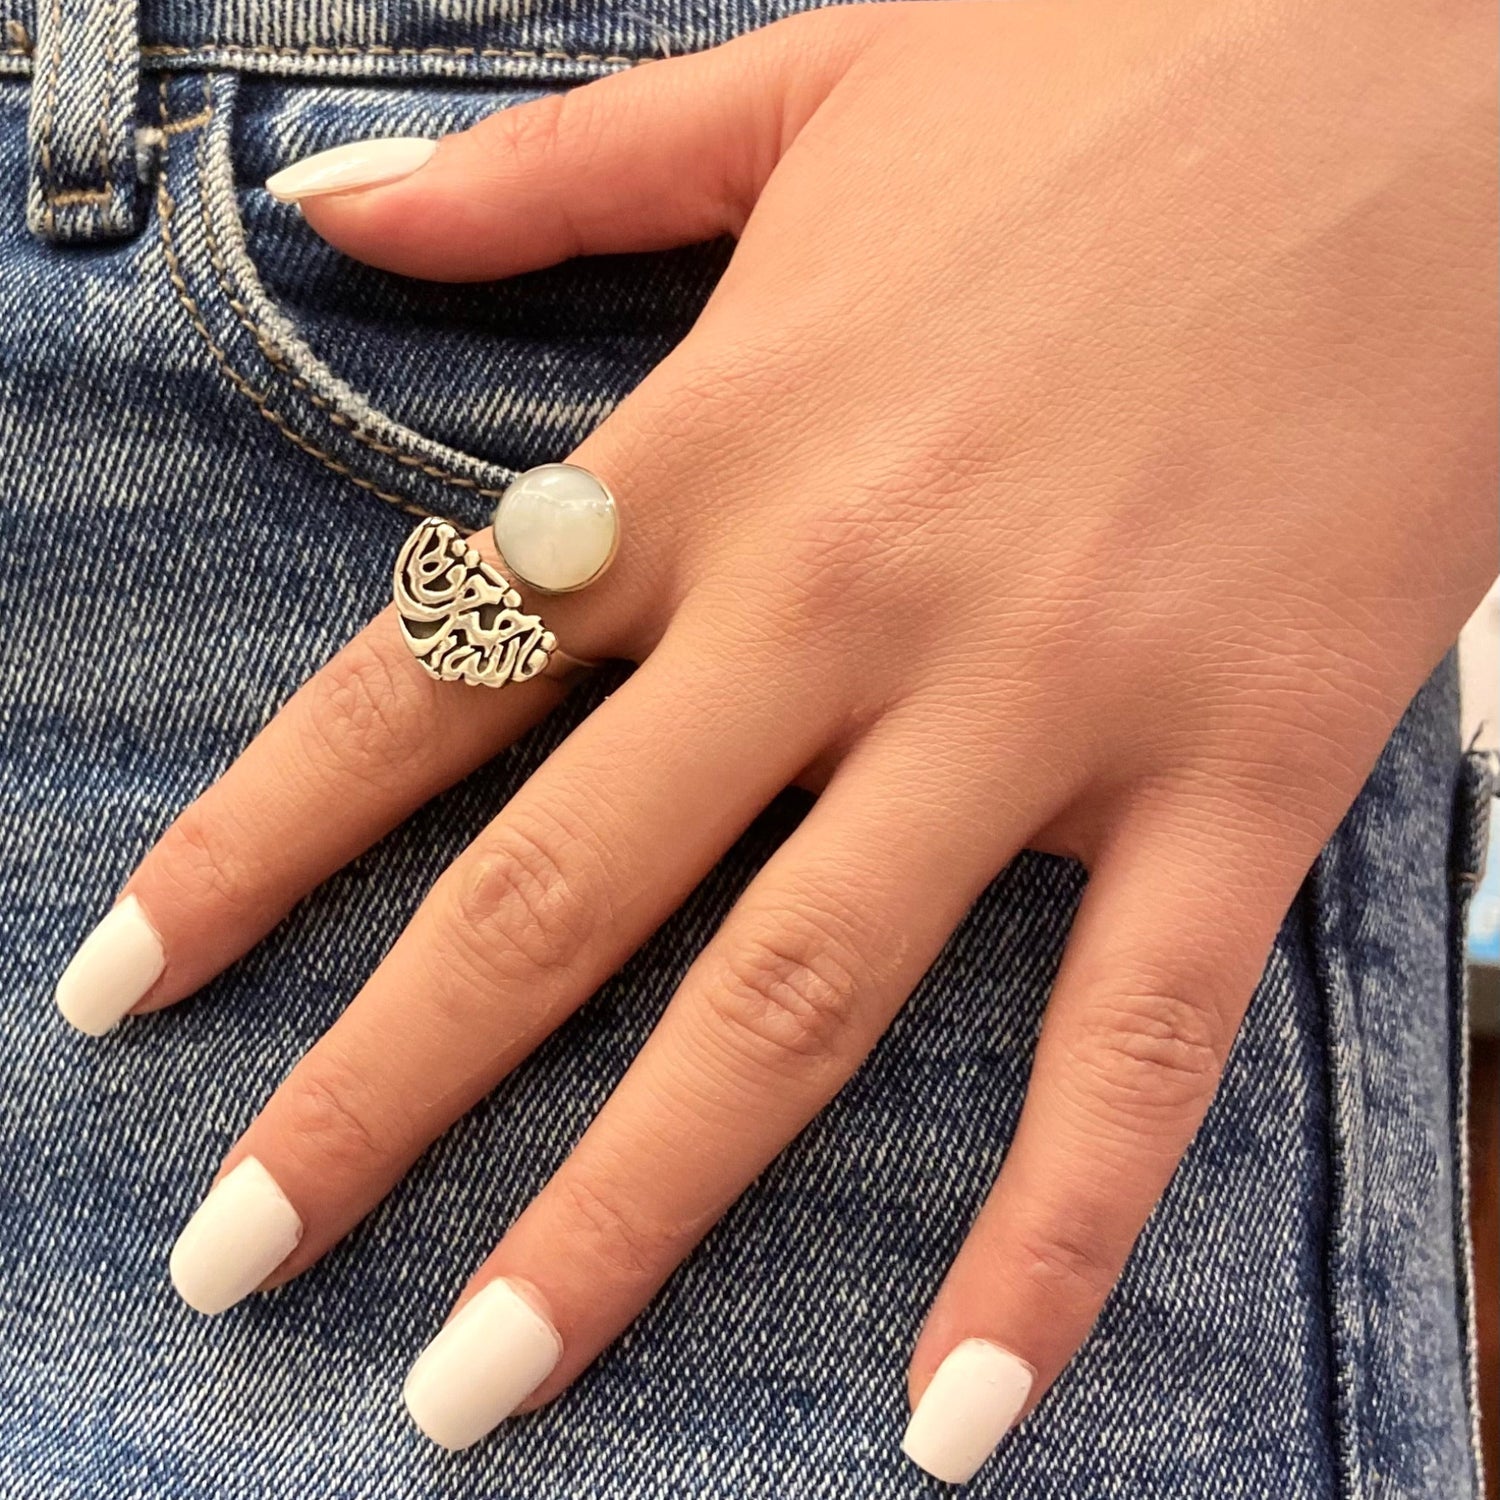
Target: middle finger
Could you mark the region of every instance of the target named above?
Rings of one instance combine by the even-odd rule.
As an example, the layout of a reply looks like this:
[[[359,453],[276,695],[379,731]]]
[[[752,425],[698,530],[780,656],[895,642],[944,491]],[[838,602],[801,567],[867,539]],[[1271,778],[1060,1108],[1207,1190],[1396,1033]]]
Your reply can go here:
[[[685,606],[645,664],[574,731],[435,886],[390,953],[337,1023],[295,1068],[226,1158],[212,1191],[180,1237],[172,1257],[173,1281],[187,1302],[206,1314],[222,1310],[267,1281],[283,1281],[309,1266],[372,1209],[430,1142],[490,1089],[599,986],[690,892],[753,817],[827,743],[837,708],[828,692],[798,693],[784,672],[758,671],[702,610]]]

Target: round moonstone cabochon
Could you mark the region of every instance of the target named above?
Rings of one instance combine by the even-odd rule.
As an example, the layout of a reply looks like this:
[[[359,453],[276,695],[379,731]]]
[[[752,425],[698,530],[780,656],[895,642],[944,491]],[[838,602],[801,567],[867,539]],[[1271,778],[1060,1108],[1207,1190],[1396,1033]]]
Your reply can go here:
[[[602,482],[582,467],[561,463],[538,466],[522,473],[507,487],[496,508],[492,530],[502,561],[520,581],[547,592],[566,592],[583,586],[598,576],[613,558],[618,535],[618,515],[614,500]]]

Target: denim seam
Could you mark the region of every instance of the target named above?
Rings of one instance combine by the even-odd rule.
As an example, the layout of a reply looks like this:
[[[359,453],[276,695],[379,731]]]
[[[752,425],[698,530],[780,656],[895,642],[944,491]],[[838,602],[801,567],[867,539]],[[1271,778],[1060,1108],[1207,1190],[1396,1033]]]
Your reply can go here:
[[[211,210],[206,208],[203,217],[206,243],[218,286],[226,301],[268,362],[332,422],[362,444],[405,467],[413,468],[443,482],[471,491],[483,497],[498,500],[505,491],[455,472],[419,455],[409,453],[379,439],[318,391],[292,367],[269,333],[240,298],[232,282]],[[207,123],[212,117],[214,105],[205,84],[205,111],[198,118]],[[200,137],[200,154],[204,142]]]
[[[547,61],[634,66],[657,60],[660,54],[571,52],[558,48],[522,48],[458,46],[403,47],[379,44],[330,46],[313,44],[292,46],[204,41],[191,46],[172,44],[147,44],[139,48],[143,56],[178,57],[206,53],[237,55],[290,57],[442,57],[507,58],[525,61]],[[32,57],[34,51],[19,19],[5,19],[3,28],[8,41],[2,52],[9,55]]]
[[[1470,1454],[1476,1497],[1484,1495],[1484,1474],[1479,1419],[1476,1356],[1477,1321],[1473,1285],[1473,1256],[1469,1183],[1470,1155],[1468,1143],[1470,1052],[1467,985],[1462,959],[1452,965],[1459,971],[1450,975],[1449,1018],[1453,1081],[1450,1105],[1452,1133],[1450,1144],[1454,1166],[1452,1189],[1452,1206],[1456,1294],[1457,1341],[1462,1354],[1462,1383],[1469,1421]],[[1450,934],[1450,945],[1461,944],[1467,901],[1460,889],[1450,897],[1450,921],[1458,931]]]
[[[44,100],[38,148],[43,196],[45,203],[44,220],[49,235],[55,233],[56,224],[55,207],[56,186],[52,142],[56,116],[57,82],[61,59],[61,0],[51,0],[52,30],[51,42],[45,63]]]
[[[1353,1287],[1345,1296],[1357,1305],[1360,1293],[1354,1217],[1358,1211],[1356,1143],[1348,1117],[1354,1101],[1345,1099],[1345,1086],[1354,1082],[1347,1053],[1359,1045],[1352,1033],[1353,1009],[1343,1001],[1349,992],[1344,914],[1337,871],[1342,855],[1342,831],[1336,831],[1316,861],[1306,886],[1313,975],[1324,1019],[1329,1108],[1327,1128],[1330,1192],[1326,1282],[1329,1305],[1328,1328],[1333,1386],[1330,1425],[1339,1500],[1363,1500],[1362,1449],[1358,1433],[1359,1399],[1353,1330],[1346,1326],[1347,1304],[1339,1289]]]
[[[1495,793],[1495,761],[1492,753],[1470,750],[1461,755],[1450,842],[1450,863],[1454,877],[1450,892],[1449,972],[1450,1030],[1454,1060],[1452,1075],[1452,1153],[1457,1166],[1453,1183],[1453,1210],[1460,1347],[1464,1352],[1463,1384],[1469,1419],[1469,1444],[1476,1497],[1486,1493],[1479,1398],[1478,1333],[1472,1217],[1469,1140],[1471,1053],[1468,975],[1463,952],[1471,897],[1483,874],[1483,859],[1491,798]]]
[[[204,53],[236,55],[292,57],[451,57],[510,58],[526,61],[553,61],[634,66],[658,60],[658,55],[606,54],[549,49],[464,47],[458,46],[401,47],[378,44],[363,46],[328,46],[312,44],[300,46],[224,43],[205,41],[192,46],[152,44],[141,47],[143,54],[154,56],[186,56]]]
[[[105,87],[98,126],[100,174],[105,198],[113,195],[113,168],[111,163],[110,120],[119,86],[116,43],[113,23],[122,0],[110,0],[101,19],[101,30],[104,47]]]
[[[119,84],[116,44],[112,25],[103,25],[105,53],[104,85],[97,128],[100,143],[98,157],[101,186],[64,188],[58,184],[53,145],[56,122],[57,91],[62,59],[62,0],[51,0],[52,39],[47,58],[43,117],[39,145],[47,233],[56,233],[56,207],[112,201],[115,188],[109,127]],[[122,0],[110,0],[105,14],[112,18]],[[19,22],[6,22],[6,32],[12,36],[21,30]],[[25,54],[28,49],[12,45],[6,51]]]
[[[497,501],[505,489],[487,485],[422,456],[406,452],[397,446],[383,441],[316,389],[292,367],[274,338],[243,301],[233,283],[216,225],[212,204],[205,199],[203,224],[210,260],[220,292],[269,363],[334,424],[347,432],[353,439],[402,466],[412,468],[442,482]],[[215,105],[206,75],[203,83],[204,109],[197,118],[206,123],[212,120]],[[207,169],[203,157],[207,141],[206,133],[198,142],[200,179],[206,181]],[[163,115],[165,119],[165,77],[162,81]]]
[[[45,194],[49,206],[66,206],[105,201],[112,195],[109,188],[82,188],[57,191],[50,191]],[[55,229],[55,220],[50,211],[50,207],[47,220],[49,232]]]
[[[231,385],[243,396],[292,444],[361,488],[409,514],[425,516],[431,512],[400,495],[381,489],[372,481],[359,475],[295,431],[279,413],[272,408],[267,398],[234,368],[227,354],[214,339],[182,274],[171,229],[171,219],[176,210],[167,182],[166,164],[170,154],[170,139],[174,124],[190,122],[173,122],[163,117],[163,169],[158,184],[158,215],[161,222],[163,247],[170,282],[189,319]],[[201,128],[207,117],[194,117],[193,128]]]
[[[170,222],[178,207],[170,192],[167,168],[170,158],[170,137],[201,129],[213,120],[214,106],[210,95],[204,110],[192,117],[176,120],[169,118],[166,96],[166,78],[161,81],[161,127],[163,139],[163,168],[157,184],[158,212],[169,280],[189,319],[231,385],[294,446],[368,492],[408,514],[425,517],[433,513],[430,507],[422,506],[397,493],[380,488],[374,481],[362,476],[301,434],[271,404],[268,397],[235,368],[228,354],[214,338],[183,274]],[[204,213],[205,239],[209,234],[209,219]],[[200,161],[205,136],[199,136]],[[462,482],[460,475],[453,482]]]
[[[197,114],[173,120],[167,119],[163,112],[160,128],[162,135],[168,137],[189,132],[210,122],[212,115],[212,108],[206,108]]]

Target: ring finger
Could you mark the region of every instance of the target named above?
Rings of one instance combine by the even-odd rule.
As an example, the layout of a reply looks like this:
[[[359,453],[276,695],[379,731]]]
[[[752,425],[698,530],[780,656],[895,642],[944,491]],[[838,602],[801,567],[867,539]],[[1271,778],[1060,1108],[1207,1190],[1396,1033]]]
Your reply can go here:
[[[745,649],[714,624],[714,607],[685,605],[644,665],[574,731],[434,887],[396,945],[334,1027],[300,1062],[225,1160],[214,1188],[180,1238],[172,1259],[173,1279],[186,1300],[203,1312],[217,1312],[269,1280],[283,1281],[312,1263],[375,1206],[420,1152],[593,992],[682,900],[763,806],[827,743],[836,710],[834,694],[801,690],[784,674],[744,671]]]
[[[511,1228],[408,1377],[405,1394],[410,1413],[427,1434],[445,1447],[466,1447],[507,1416],[556,1396],[627,1325],[730,1204],[851,1076],[981,890],[1027,833],[1016,815],[1006,827],[977,805],[978,781],[951,757],[938,759],[898,744],[878,726],[844,759],[812,811],[754,881],[691,969],[645,1047],[565,1164]]]

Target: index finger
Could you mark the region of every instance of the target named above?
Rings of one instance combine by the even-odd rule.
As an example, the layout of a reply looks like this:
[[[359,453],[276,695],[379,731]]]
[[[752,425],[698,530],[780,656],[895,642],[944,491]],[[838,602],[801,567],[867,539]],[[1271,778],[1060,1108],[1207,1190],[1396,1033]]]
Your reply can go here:
[[[160,1009],[191,994],[262,940],[300,899],[414,812],[528,730],[558,702],[562,689],[547,677],[495,689],[436,681],[424,671],[400,636],[394,606],[388,606],[296,692],[225,773],[179,814],[129,878],[117,902],[78,950],[56,986],[57,1007],[70,1024],[94,1036],[108,1031],[128,1013]],[[558,595],[543,600],[544,619],[575,656],[608,657],[636,649],[651,612],[640,582],[646,572],[633,564],[611,570],[581,598]],[[487,531],[469,539],[484,557],[494,557]]]

